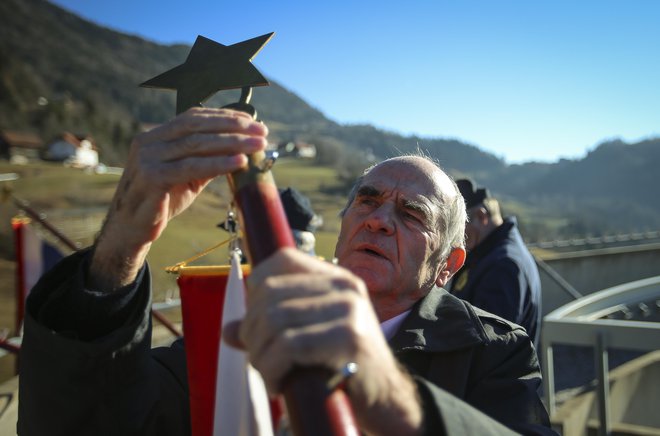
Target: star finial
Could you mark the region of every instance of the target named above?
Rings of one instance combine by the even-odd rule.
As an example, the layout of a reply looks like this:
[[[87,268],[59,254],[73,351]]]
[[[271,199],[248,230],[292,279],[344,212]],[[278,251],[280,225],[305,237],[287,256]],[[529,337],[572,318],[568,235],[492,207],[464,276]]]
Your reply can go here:
[[[245,90],[255,86],[266,86],[270,84],[250,61],[272,37],[274,32],[228,46],[216,42],[202,36],[198,36],[185,62],[139,85],[145,87],[171,89],[177,91],[177,115],[192,107],[198,106],[218,91],[230,89],[243,88],[245,96]]]

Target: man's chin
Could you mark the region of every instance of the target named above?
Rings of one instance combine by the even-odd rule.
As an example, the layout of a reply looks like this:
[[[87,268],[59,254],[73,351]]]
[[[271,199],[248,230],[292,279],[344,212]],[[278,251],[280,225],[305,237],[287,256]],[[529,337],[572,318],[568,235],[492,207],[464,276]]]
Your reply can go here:
[[[377,291],[387,285],[387,283],[391,283],[389,279],[389,274],[383,271],[375,270],[371,268],[359,267],[347,268],[354,274],[361,278],[365,283],[370,294]]]

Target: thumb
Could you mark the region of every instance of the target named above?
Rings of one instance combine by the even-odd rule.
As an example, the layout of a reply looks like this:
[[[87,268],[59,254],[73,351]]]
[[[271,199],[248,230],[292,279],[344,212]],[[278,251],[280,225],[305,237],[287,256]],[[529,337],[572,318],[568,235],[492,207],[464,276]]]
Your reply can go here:
[[[242,321],[237,320],[229,322],[225,325],[222,331],[222,337],[225,343],[230,346],[236,348],[243,350],[245,349],[245,345],[243,343],[240,339],[239,334],[240,327]]]

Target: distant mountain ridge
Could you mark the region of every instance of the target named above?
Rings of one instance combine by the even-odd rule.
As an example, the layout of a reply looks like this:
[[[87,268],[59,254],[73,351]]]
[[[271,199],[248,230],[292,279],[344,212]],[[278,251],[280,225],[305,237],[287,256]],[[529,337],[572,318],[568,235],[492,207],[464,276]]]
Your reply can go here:
[[[174,93],[138,88],[138,84],[184,61],[190,48],[182,45],[164,46],[95,25],[43,0],[3,0],[0,5],[0,90],[4,96],[0,98],[0,127],[17,126],[53,133],[54,127],[68,124],[77,129],[89,130],[103,142],[119,146],[129,139],[136,121],[150,123],[161,122],[171,117],[174,111]],[[458,168],[487,167],[493,164],[504,165],[501,160],[474,147],[454,141],[408,138],[374,129],[370,126],[340,126],[304,101],[272,81],[270,87],[254,89],[253,101],[262,119],[268,123],[275,135],[283,140],[314,137],[331,137],[351,147],[369,149],[377,156],[393,155],[416,147],[416,142],[423,142],[426,148],[444,150],[456,159],[446,159]],[[220,105],[236,100],[236,93],[222,92],[212,99],[208,105]],[[45,97],[49,102],[47,107],[37,105],[40,97]],[[455,147],[466,148],[460,154],[455,151]],[[116,133],[123,130],[128,132],[123,135]]]
[[[532,162],[519,165],[508,165],[501,158],[458,140],[403,136],[367,125],[340,125],[291,92],[272,81],[270,87],[255,89],[253,100],[261,118],[268,124],[274,140],[302,140],[325,146],[328,160],[352,152],[344,161],[358,165],[353,157],[367,153],[383,158],[420,149],[437,159],[453,176],[473,178],[505,201],[512,211],[524,217],[523,224],[528,233],[544,236],[652,229],[660,228],[660,203],[655,192],[656,169],[660,164],[660,137],[631,145],[617,140],[603,143],[580,160],[563,160],[550,164]],[[98,140],[103,151],[102,159],[110,163],[121,163],[132,137],[143,123],[159,123],[171,117],[174,111],[174,93],[138,88],[138,84],[184,61],[190,47],[183,45],[165,46],[98,26],[43,0],[1,0],[0,5],[0,129],[31,130],[46,138],[65,130],[90,133]],[[217,94],[209,104],[214,106],[236,101],[236,93]]]

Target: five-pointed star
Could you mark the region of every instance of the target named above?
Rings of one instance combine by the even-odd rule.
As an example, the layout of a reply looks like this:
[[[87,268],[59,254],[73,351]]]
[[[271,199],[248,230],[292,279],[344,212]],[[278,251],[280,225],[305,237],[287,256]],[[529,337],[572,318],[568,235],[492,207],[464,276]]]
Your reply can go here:
[[[228,46],[216,42],[202,36],[198,36],[184,63],[153,78],[139,85],[147,87],[170,89],[177,91],[177,114],[202,103],[218,91],[238,88],[269,85],[268,81],[264,78],[250,61],[270,39],[274,32]]]

